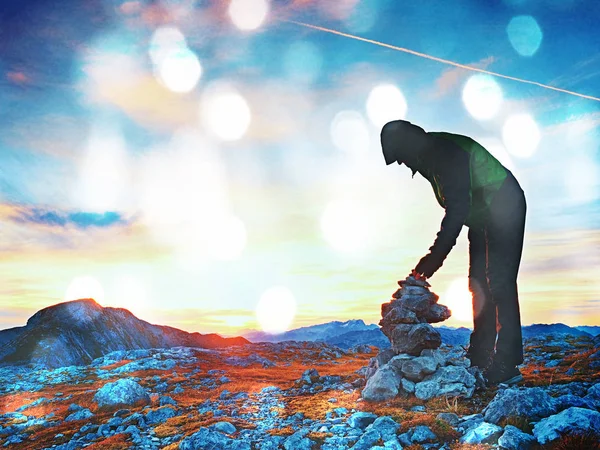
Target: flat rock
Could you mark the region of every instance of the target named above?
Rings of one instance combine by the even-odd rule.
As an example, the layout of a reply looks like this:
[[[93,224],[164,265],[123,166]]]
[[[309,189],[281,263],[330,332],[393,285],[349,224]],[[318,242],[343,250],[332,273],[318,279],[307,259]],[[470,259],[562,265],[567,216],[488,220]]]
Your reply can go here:
[[[433,374],[426,376],[423,381],[416,384],[415,389],[415,394],[419,399],[426,400],[436,397],[443,396],[456,396],[471,397],[475,389],[475,378],[464,367],[454,366],[446,366],[440,368]]]
[[[398,283],[401,287],[408,286],[412,286],[431,287],[431,286],[428,282],[424,280],[418,279],[412,276],[408,276],[405,280],[399,280]]]
[[[585,408],[571,407],[559,413],[541,420],[533,428],[533,433],[538,442],[542,445],[555,440],[566,434],[585,434],[589,432],[600,434],[600,413]]]
[[[434,304],[428,309],[423,313],[422,317],[426,322],[431,323],[436,323],[444,321],[451,317],[451,313],[450,309],[446,306],[441,304]]]
[[[441,344],[441,337],[438,331],[430,325],[426,323],[415,324],[417,325],[401,324],[397,325],[392,329],[390,340],[392,345],[392,349],[397,353],[407,353],[411,355],[417,356],[425,349],[437,349]]]
[[[406,324],[414,324],[422,322],[420,321],[415,312],[403,306],[389,308],[391,309],[387,312],[379,322],[380,326],[389,328],[395,324],[405,323]]]
[[[420,356],[405,361],[402,365],[401,372],[405,377],[411,381],[416,382],[423,380],[424,377],[435,372],[438,366],[437,361],[432,357]]]

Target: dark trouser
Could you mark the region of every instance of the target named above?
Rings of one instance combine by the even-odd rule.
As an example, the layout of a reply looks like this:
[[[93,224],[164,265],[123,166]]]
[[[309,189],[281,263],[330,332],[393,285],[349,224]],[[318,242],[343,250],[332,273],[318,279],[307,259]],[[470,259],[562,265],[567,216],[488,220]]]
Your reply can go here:
[[[517,278],[522,252],[526,211],[526,203],[523,191],[510,171],[508,176],[497,192],[492,202],[488,216],[483,226],[470,228],[468,233],[470,266],[469,271],[469,286],[473,296],[474,329],[470,337],[470,352],[476,355],[484,355],[496,351],[496,358],[510,365],[520,365],[523,361],[523,350],[520,314],[517,286]]]

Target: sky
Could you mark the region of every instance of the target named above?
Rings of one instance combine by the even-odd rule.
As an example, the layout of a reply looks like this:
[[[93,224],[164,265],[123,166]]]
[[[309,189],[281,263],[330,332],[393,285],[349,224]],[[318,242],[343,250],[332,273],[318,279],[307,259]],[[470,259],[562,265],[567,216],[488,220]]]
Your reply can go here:
[[[427,181],[403,166],[385,164],[378,139],[381,128],[388,120],[407,119],[429,131],[444,131],[472,136],[515,174],[527,197],[526,239],[518,280],[522,324],[562,322],[571,325],[600,325],[600,32],[593,18],[600,15],[600,3],[589,0],[424,1],[362,0],[222,0],[89,0],[3,1],[0,10],[0,329],[24,325],[37,310],[70,299],[93,297],[102,305],[127,308],[142,319],[187,330],[233,336],[252,329],[276,332],[338,319],[378,323],[382,306],[432,244],[444,213]],[[472,326],[471,301],[467,288],[468,244],[466,226],[441,269],[430,280],[431,288],[453,312],[448,326]]]

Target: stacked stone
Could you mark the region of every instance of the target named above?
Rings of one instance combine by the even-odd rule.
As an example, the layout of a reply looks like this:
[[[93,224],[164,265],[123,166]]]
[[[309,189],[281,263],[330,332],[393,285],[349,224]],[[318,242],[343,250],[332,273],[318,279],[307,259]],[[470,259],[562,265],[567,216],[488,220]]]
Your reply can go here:
[[[430,324],[444,321],[451,316],[450,310],[445,306],[437,303],[439,297],[434,293],[429,291],[430,283],[410,277],[405,280],[399,281],[400,288],[393,295],[393,300],[381,306],[382,318],[379,323],[383,332],[391,342],[392,348],[396,354],[402,353],[417,356],[425,349],[437,349],[441,344],[441,335]]]
[[[430,283],[410,276],[405,280],[398,281],[400,288],[394,293],[391,301],[382,305],[382,318],[379,324],[385,336],[390,340],[391,348],[384,350],[371,360],[365,373],[367,383],[362,393],[364,400],[380,401],[389,399],[399,395],[414,395],[421,399],[425,400],[438,396],[472,396],[477,381],[482,379],[476,368],[469,368],[470,362],[461,354],[450,351],[445,354],[440,351],[441,337],[439,332],[429,324],[447,320],[451,315],[451,311],[445,306],[438,303],[439,296],[429,290]]]

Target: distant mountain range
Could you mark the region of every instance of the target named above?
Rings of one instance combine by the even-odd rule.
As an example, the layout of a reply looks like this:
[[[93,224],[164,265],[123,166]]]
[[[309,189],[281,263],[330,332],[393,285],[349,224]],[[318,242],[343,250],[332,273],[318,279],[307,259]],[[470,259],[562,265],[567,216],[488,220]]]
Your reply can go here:
[[[39,364],[48,368],[53,368],[72,365],[84,365],[99,357],[112,351],[151,348],[168,348],[178,346],[212,348],[248,344],[247,340],[242,337],[225,338],[217,334],[209,334],[191,333],[171,327],[151,324],[136,317],[128,310],[121,308],[103,307],[92,299],[82,299],[57,304],[43,309],[34,314],[23,327],[17,327],[0,331],[0,363],[20,364],[25,363]]]
[[[251,331],[237,337],[225,337],[214,333],[208,334],[190,333],[173,327],[151,324],[136,317],[126,309],[121,308],[103,307],[90,298],[56,304],[41,310],[30,317],[25,326],[0,330],[0,364],[37,364],[49,368],[53,368],[71,365],[86,365],[94,359],[113,351],[154,348],[168,348],[177,346],[211,348],[248,344],[252,342],[308,341],[321,342],[346,349],[363,344],[375,346],[381,349],[389,348],[390,343],[377,324],[367,324],[362,320],[334,321],[295,329],[275,335],[257,331]],[[571,327],[561,323],[551,324],[533,324],[522,328],[524,338],[552,335],[557,336],[595,336],[600,334],[600,326],[587,326]],[[457,328],[437,326],[444,343],[452,345],[467,345],[471,329],[464,327]]]
[[[241,335],[252,342],[266,341],[271,342],[278,342],[290,340],[323,342],[346,349],[361,344],[373,345],[383,349],[391,347],[389,341],[376,324],[366,324],[361,320],[350,320],[345,322],[335,321],[317,325],[298,328],[276,335],[256,331],[245,333]],[[594,336],[600,334],[600,327],[594,326],[571,327],[561,323],[555,324],[534,324],[522,327],[522,333],[524,338],[543,336],[547,335],[562,336],[568,335],[579,336]],[[443,342],[450,345],[468,345],[471,329],[464,327],[457,328],[442,326],[437,326],[436,328],[440,333]]]

